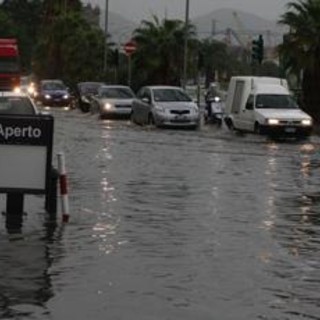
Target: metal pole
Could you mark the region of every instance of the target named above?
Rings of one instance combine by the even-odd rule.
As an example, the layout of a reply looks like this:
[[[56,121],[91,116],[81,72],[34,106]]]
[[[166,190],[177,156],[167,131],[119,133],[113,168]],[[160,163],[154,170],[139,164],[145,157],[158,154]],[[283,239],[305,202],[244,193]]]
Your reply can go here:
[[[128,85],[130,88],[131,84],[132,71],[131,58],[131,54],[128,54]]]
[[[104,69],[104,75],[106,76],[107,71],[107,67],[108,45],[108,24],[109,6],[109,0],[106,0],[105,3],[105,30],[104,28],[105,34],[105,38],[104,55],[104,66],[103,71]]]
[[[186,88],[187,80],[187,68],[188,50],[188,35],[189,17],[189,0],[186,0],[185,19],[184,41],[184,50],[183,69],[183,86],[184,90]]]

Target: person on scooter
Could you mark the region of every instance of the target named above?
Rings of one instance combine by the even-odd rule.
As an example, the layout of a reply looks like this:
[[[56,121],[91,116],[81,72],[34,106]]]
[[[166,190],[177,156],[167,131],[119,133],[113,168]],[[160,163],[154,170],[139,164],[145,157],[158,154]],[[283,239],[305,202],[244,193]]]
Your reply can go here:
[[[211,83],[205,95],[205,101],[206,117],[207,119],[205,120],[211,120],[213,115],[212,107],[212,103],[215,102],[217,103],[221,101],[221,95],[218,89],[217,84],[213,83]]]

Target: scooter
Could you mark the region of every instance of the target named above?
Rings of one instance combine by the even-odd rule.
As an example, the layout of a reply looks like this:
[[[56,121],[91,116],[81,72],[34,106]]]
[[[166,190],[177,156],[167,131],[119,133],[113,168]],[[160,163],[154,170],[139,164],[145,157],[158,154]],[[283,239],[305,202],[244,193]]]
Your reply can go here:
[[[212,99],[210,99],[207,101],[204,115],[204,119],[205,123],[215,123],[219,125],[219,127],[222,123],[224,111],[223,108],[223,104],[221,100],[221,98],[216,96]]]

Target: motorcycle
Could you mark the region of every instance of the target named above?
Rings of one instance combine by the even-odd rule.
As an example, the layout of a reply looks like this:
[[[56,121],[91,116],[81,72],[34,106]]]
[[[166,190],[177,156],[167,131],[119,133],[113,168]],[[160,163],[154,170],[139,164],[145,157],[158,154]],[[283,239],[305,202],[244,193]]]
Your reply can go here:
[[[219,125],[219,127],[222,123],[224,111],[223,108],[223,104],[220,97],[215,96],[214,98],[207,100],[206,105],[204,116],[205,123],[215,123]]]

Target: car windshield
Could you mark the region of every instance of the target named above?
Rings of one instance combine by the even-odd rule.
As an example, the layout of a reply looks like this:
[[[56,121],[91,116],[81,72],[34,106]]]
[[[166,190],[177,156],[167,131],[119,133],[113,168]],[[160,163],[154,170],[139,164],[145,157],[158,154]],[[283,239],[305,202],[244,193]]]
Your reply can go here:
[[[46,83],[42,84],[42,89],[45,90],[66,90],[66,88],[63,83],[57,82],[48,82],[50,83]]]
[[[154,96],[154,100],[158,102],[169,102],[174,101],[189,102],[193,100],[183,91],[179,89],[154,89],[153,92]]]
[[[258,94],[256,98],[256,108],[259,109],[265,108],[270,109],[294,109],[298,108],[297,104],[292,96],[283,94],[284,95],[276,94]]]
[[[29,98],[25,97],[0,97],[0,114],[35,114],[35,111],[33,106]]]
[[[103,88],[101,92],[101,96],[104,98],[108,98],[123,99],[130,99],[134,97],[134,95],[132,91],[128,88]]]
[[[84,94],[97,94],[98,92],[98,90],[101,85],[102,84],[82,84],[84,85],[80,85],[80,91]]]

